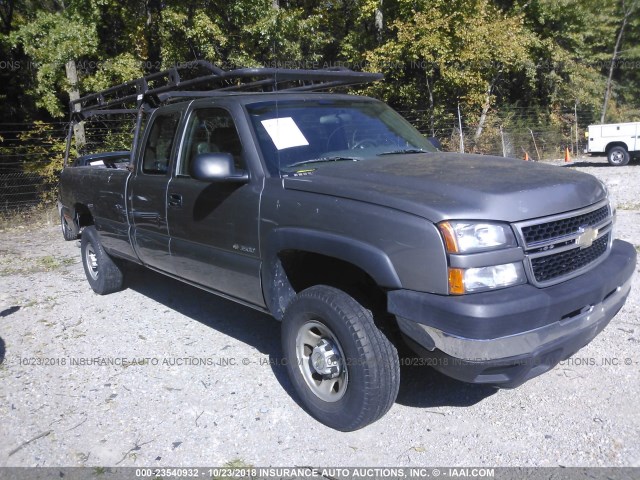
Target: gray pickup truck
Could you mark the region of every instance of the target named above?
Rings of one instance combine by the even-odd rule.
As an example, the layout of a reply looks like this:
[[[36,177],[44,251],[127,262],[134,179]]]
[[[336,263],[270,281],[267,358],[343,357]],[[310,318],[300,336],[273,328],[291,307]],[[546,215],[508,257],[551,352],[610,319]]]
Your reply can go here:
[[[98,295],[123,289],[123,264],[133,262],[270,314],[281,322],[282,349],[291,381],[307,412],[324,424],[342,431],[356,430],[382,417],[394,403],[400,383],[398,346],[408,345],[438,370],[461,381],[511,388],[547,371],[589,343],[625,304],[637,258],[632,245],[614,238],[615,213],[603,184],[592,176],[564,168],[493,157],[440,152],[386,104],[366,97],[316,91],[378,79],[376,75],[339,70],[315,71],[245,69],[227,72],[213,68],[186,81],[176,68],[164,73],[169,80],[157,88],[148,77],[72,102],[73,123],[90,120],[93,115],[123,112],[121,104],[135,100],[138,121],[129,161],[124,151],[71,162],[61,174],[59,205],[65,239],[81,237],[81,254],[88,282]]]

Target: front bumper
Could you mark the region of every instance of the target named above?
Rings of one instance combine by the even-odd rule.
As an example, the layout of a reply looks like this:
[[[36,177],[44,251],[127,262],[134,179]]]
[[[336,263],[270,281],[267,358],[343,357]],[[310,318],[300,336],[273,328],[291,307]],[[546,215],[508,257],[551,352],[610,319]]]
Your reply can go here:
[[[455,297],[401,290],[389,292],[387,309],[396,316],[401,331],[416,350],[435,359],[431,364],[443,373],[466,382],[495,384],[507,388],[515,387],[553,368],[556,364],[572,355],[600,333],[625,303],[631,287],[631,280],[636,264],[636,250],[631,244],[616,240],[606,260],[590,271],[566,282],[545,288],[524,285],[492,292]]]

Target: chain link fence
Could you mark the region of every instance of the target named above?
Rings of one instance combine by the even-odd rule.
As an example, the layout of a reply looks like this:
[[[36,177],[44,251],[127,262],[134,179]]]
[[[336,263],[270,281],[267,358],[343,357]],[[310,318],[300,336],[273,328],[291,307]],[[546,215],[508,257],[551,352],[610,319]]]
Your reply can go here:
[[[0,214],[5,216],[33,209],[41,205],[54,205],[57,197],[57,186],[63,165],[69,124],[65,122],[37,122],[30,124],[0,124]],[[82,138],[83,147],[80,151],[76,150],[74,141],[72,144],[71,159],[79,155],[116,150],[127,150],[131,147],[135,115],[125,114],[117,118],[102,118],[97,116],[90,123],[82,124],[78,133]]]
[[[10,123],[0,124],[0,213],[6,215],[30,210],[44,202],[51,202],[55,180],[49,179],[56,164],[56,157],[59,152],[64,150],[65,136],[63,123],[48,123],[36,122],[32,124],[16,124]]]
[[[546,112],[531,108],[513,108],[487,112],[482,123],[476,113],[468,115],[453,108],[436,113],[429,110],[398,111],[426,136],[438,138],[444,150],[450,151],[483,154],[523,159],[526,155],[532,161],[547,161],[563,159],[567,147],[572,157],[581,156],[586,148],[586,141],[584,134],[589,124],[594,123],[594,112],[587,110],[579,110],[577,105],[572,108],[556,112]]]
[[[0,173],[0,196],[2,203],[0,211],[4,213],[8,213],[14,211],[19,211],[28,209],[38,205],[42,201],[40,189],[44,182],[43,177],[35,173],[21,172],[13,173]]]

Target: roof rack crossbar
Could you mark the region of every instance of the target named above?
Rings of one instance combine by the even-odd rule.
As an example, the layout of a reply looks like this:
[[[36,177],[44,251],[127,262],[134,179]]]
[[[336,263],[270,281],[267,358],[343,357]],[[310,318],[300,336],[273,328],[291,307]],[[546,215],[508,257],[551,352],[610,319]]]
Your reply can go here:
[[[315,91],[333,88],[336,87],[357,85],[363,82],[355,81],[351,83],[340,81],[335,81],[333,82],[326,82],[319,84],[311,84],[294,87],[289,88],[288,91]]]

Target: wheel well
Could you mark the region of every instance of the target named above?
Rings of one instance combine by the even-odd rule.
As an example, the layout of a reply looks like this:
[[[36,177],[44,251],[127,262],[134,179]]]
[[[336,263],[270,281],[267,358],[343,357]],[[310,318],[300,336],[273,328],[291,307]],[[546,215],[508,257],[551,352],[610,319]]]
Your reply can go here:
[[[75,218],[79,229],[88,226],[93,225],[94,221],[91,213],[87,206],[81,204],[77,204],[74,206]]]
[[[328,285],[339,289],[350,295],[362,305],[373,313],[376,325],[386,333],[390,330],[397,331],[397,324],[395,318],[387,313],[387,298],[386,291],[377,285],[373,278],[360,268],[348,262],[329,256],[297,250],[287,250],[279,253],[279,258],[287,278],[293,290],[298,293],[314,285]]]
[[[628,149],[627,145],[623,142],[612,142],[607,145],[606,150],[605,150],[607,154],[615,147],[622,147],[626,150],[628,151]]]

